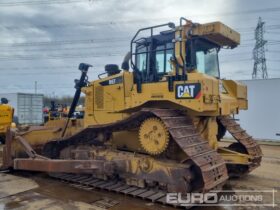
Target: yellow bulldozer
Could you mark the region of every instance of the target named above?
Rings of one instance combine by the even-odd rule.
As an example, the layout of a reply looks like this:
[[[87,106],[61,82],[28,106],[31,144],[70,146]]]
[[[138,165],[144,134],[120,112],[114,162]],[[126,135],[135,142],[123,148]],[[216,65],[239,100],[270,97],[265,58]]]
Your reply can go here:
[[[262,152],[255,140],[243,130],[232,116],[242,110],[246,110],[248,106],[246,86],[236,81],[220,79],[218,53],[223,48],[233,49],[239,45],[240,39],[239,33],[219,22],[198,24],[181,17],[179,26],[170,23],[139,29],[131,41],[130,51],[125,57],[120,70],[117,65],[109,64],[105,66],[105,71],[97,80],[88,82],[87,73],[91,65],[82,63],[79,67],[82,77],[76,81],[76,91],[67,119],[52,122],[40,127],[32,127],[24,131],[10,132],[4,145],[3,169],[39,171],[47,172],[56,178],[79,184],[140,197],[156,202],[166,203],[166,193],[171,192],[182,193],[199,192],[203,193],[221,189],[229,177],[245,175],[260,165]],[[84,119],[71,119],[82,91],[86,95]],[[237,142],[225,147],[219,146],[219,142],[227,130]]]
[[[7,130],[11,127],[13,121],[13,117],[14,109],[9,105],[8,104],[8,100],[5,98],[1,98],[0,111],[0,140],[1,144],[3,144],[5,143],[5,139]]]

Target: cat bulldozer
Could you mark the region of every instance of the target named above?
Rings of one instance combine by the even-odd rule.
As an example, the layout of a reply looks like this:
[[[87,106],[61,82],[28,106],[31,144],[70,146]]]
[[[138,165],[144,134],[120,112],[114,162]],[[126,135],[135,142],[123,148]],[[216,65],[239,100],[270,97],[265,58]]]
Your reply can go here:
[[[24,131],[12,131],[8,133],[3,150],[3,169],[23,170],[47,172],[53,177],[78,184],[125,194],[150,200],[156,202],[166,203],[167,192],[184,194],[193,192],[202,193],[221,190],[229,177],[237,177],[247,174],[260,165],[262,156],[261,149],[253,138],[238,124],[233,116],[241,110],[246,110],[248,106],[246,86],[236,81],[221,79],[219,66],[218,53],[223,48],[233,49],[240,44],[240,34],[219,21],[200,25],[181,17],[179,26],[170,23],[139,29],[130,42],[130,51],[125,57],[120,69],[116,64],[105,65],[105,71],[96,81],[88,81],[87,73],[91,65],[80,63],[81,76],[75,83],[76,92],[67,119],[53,121],[41,127],[31,127]],[[72,119],[73,114],[81,93],[85,93],[85,110],[84,119]],[[236,141],[226,147],[219,146],[221,140],[227,131]]]

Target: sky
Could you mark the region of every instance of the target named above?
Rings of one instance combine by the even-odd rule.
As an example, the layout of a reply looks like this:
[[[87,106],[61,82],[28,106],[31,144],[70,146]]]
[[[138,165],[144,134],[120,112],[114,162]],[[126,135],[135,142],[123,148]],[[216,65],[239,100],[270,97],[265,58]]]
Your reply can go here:
[[[49,96],[62,96],[74,94],[74,79],[79,78],[78,64],[82,62],[88,63],[93,65],[89,72],[89,80],[96,80],[99,74],[103,72],[106,64],[116,64],[120,66],[124,56],[129,50],[130,40],[139,28],[170,22],[178,24],[180,16],[199,23],[205,23],[213,21],[221,21],[241,33],[241,45],[235,49],[221,49],[220,54],[220,69],[222,78],[240,80],[251,79],[254,64],[252,52],[255,44],[254,31],[260,16],[265,23],[265,30],[264,39],[268,41],[265,48],[267,69],[269,78],[280,78],[280,60],[279,56],[280,36],[280,1],[272,0],[165,0],[158,1],[152,0],[41,0],[0,0],[0,93],[26,92],[35,93],[35,83],[37,83],[37,93],[42,93]]]

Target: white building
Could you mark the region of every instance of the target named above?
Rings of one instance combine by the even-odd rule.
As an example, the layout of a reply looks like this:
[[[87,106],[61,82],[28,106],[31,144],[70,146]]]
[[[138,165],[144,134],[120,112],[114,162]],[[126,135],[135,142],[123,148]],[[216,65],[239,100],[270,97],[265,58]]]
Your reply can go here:
[[[240,119],[239,123],[241,124],[242,128],[246,129],[250,135],[257,139],[268,140],[280,140],[280,136],[276,136],[276,133],[280,133],[280,78],[275,79],[271,79],[247,80],[240,81],[248,86],[248,110],[240,111],[240,115],[236,115],[236,119]]]

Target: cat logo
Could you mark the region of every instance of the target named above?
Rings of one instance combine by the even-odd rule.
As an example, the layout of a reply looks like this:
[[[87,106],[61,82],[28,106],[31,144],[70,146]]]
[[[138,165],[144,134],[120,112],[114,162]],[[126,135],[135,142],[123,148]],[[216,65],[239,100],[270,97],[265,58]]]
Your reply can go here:
[[[200,98],[201,94],[201,84],[199,83],[190,83],[188,84],[182,84],[176,85],[176,99],[196,99]]]

